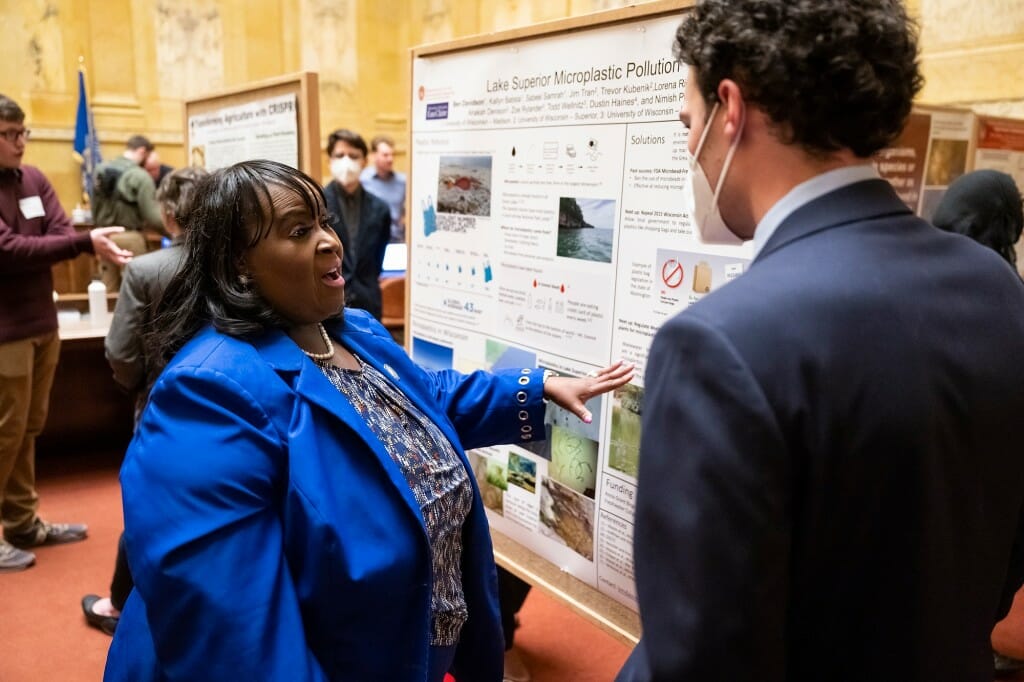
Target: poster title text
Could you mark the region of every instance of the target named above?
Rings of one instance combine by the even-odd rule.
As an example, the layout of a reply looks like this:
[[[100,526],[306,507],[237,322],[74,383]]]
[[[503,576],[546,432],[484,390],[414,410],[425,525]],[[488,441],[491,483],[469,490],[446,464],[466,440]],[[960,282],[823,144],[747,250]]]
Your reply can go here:
[[[654,61],[645,59],[641,62],[630,61],[623,65],[612,65],[575,70],[561,69],[552,73],[525,75],[515,75],[510,78],[501,78],[486,81],[486,92],[523,90],[553,86],[573,85],[584,86],[589,84],[627,79],[642,78],[677,73],[685,67],[681,62],[664,59]]]

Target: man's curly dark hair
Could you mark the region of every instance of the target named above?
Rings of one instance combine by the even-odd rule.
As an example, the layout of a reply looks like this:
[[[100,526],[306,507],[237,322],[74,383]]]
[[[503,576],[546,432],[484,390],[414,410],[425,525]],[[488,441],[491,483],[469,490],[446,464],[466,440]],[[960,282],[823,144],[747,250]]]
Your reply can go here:
[[[916,24],[908,18],[902,0],[701,0],[678,27],[674,47],[676,57],[695,69],[700,90],[709,107],[718,100],[716,90],[722,79],[736,80],[746,100],[756,105],[777,125],[780,139],[787,144],[797,144],[816,157],[848,147],[859,157],[867,157],[891,143],[903,129],[915,96],[924,83],[918,67],[918,38]]]

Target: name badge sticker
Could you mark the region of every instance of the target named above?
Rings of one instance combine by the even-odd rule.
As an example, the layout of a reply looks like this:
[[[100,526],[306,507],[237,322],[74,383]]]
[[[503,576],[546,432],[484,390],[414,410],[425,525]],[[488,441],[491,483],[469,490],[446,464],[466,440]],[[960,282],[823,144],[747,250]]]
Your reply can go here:
[[[32,196],[19,199],[19,207],[21,212],[25,219],[31,219],[45,216],[45,212],[40,196]]]

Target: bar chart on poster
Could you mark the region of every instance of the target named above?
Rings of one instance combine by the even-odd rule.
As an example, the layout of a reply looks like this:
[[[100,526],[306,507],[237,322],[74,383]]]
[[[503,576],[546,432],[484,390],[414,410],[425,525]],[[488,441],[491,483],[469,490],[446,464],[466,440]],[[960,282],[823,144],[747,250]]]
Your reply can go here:
[[[688,70],[672,56],[673,36],[685,9],[678,4],[658,2],[414,51],[412,69],[409,346],[415,360],[426,366],[462,370],[537,367],[577,377],[620,358],[637,364],[637,379],[613,394],[590,401],[594,421],[588,425],[551,403],[547,408],[544,442],[484,448],[469,453],[495,535],[499,562],[535,582],[547,582],[569,602],[591,609],[597,620],[616,610],[627,612],[618,633],[628,642],[638,634],[632,558],[632,538],[645,362],[652,336],[663,321],[744,272],[751,258],[750,246],[706,246],[696,236],[682,197],[689,170],[687,131],[677,118]]]

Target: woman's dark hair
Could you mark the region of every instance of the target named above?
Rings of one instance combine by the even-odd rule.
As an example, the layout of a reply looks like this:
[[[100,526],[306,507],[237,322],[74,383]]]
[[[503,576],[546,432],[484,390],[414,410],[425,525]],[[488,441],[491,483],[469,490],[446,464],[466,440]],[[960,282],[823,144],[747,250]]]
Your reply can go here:
[[[1020,237],[1024,226],[1024,206],[1021,194],[1012,177],[1005,173],[993,170],[979,170],[961,176],[950,185],[936,209],[932,221],[935,226],[947,231],[964,235],[995,251],[1012,265],[1016,265],[1016,254],[1014,246]]]
[[[918,69],[917,26],[908,18],[902,0],[701,0],[676,29],[675,57],[695,68],[699,89],[710,108],[718,100],[717,87],[724,78],[738,82],[746,100],[758,106],[776,126],[780,139],[787,144],[797,144],[810,154],[820,157],[847,147],[863,159],[891,143],[901,133],[923,80]]]
[[[170,214],[182,230],[186,230],[188,217],[191,213],[191,203],[196,184],[203,178],[207,176],[208,172],[201,168],[185,167],[173,171],[163,178],[156,192],[156,199],[166,213]]]
[[[275,220],[275,211],[270,192],[272,187],[278,187],[301,198],[315,221],[327,221],[323,191],[312,178],[293,168],[270,160],[253,160],[239,163],[216,171],[201,179],[194,188],[181,268],[169,284],[157,306],[151,328],[146,334],[145,342],[153,351],[154,365],[151,382],[180,348],[206,324],[212,324],[219,332],[238,337],[256,335],[268,329],[285,327],[288,323],[268,305],[241,270],[243,253],[269,234]]]

